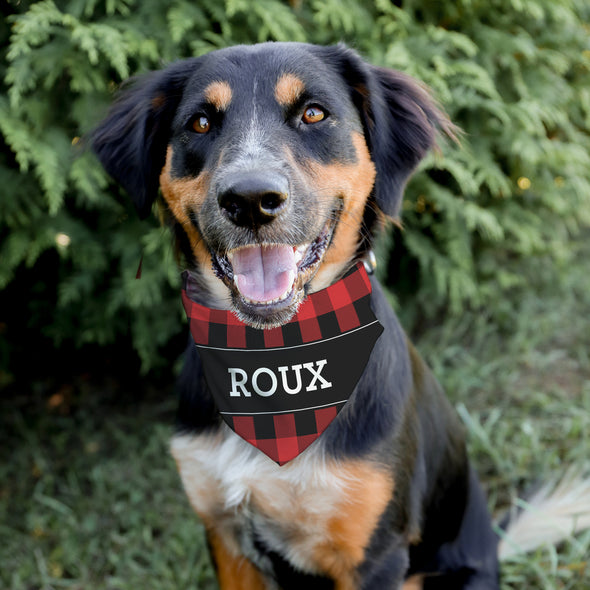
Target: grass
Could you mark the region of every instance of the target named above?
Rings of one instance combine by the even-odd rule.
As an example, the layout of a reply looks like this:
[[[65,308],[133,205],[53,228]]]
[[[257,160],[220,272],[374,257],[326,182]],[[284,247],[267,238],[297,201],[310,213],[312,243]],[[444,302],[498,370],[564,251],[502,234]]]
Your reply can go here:
[[[217,588],[206,551],[202,527],[188,505],[167,447],[176,403],[170,390],[123,391],[117,384],[80,377],[60,387],[45,385],[0,398],[0,587],[7,590],[59,589],[100,590],[212,590]],[[533,289],[518,302],[519,312],[509,332],[492,328],[479,313],[450,320],[422,337],[418,345],[453,400],[469,432],[470,452],[488,492],[490,508],[500,514],[521,491],[564,473],[572,467],[588,469],[590,444],[590,247],[581,245],[575,263],[565,274],[562,286],[548,284],[542,292]],[[557,547],[544,547],[503,564],[502,590],[573,589],[590,588],[590,531]]]
[[[173,414],[171,401],[161,404],[153,393],[139,403],[115,401],[111,392],[102,391],[93,384],[78,382],[72,390],[54,392],[43,406],[38,400],[32,409],[24,398],[11,408],[3,407],[4,425],[0,477],[0,510],[2,514],[0,533],[0,587],[8,590],[64,588],[95,590],[216,588],[205,549],[202,528],[187,504],[167,448]]]
[[[570,267],[565,269],[562,285],[546,284],[542,291],[532,289],[521,297],[512,330],[501,332],[486,322],[485,317],[471,315],[450,321],[428,333],[420,348],[455,404],[469,432],[470,454],[485,485],[491,510],[500,516],[517,497],[532,491],[542,483],[558,479],[573,471],[587,475],[590,461],[590,248],[587,242],[577,246]],[[545,590],[590,588],[590,530],[558,547],[542,546],[535,552],[517,557],[503,564],[502,590],[514,589]]]

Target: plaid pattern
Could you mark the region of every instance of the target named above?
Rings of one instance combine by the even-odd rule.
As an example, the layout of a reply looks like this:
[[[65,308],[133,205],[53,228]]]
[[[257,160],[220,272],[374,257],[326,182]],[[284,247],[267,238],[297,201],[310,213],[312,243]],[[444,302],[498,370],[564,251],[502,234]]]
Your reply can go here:
[[[263,452],[281,466],[296,457],[318,438],[337,415],[344,405],[345,401],[339,404],[326,407],[298,412],[256,416],[230,416],[231,426],[234,431],[248,442]]]
[[[360,375],[352,380],[345,378],[345,387],[334,387],[334,391],[314,391],[313,403],[314,407],[297,407],[296,395],[285,396],[293,405],[287,408],[277,402],[278,396],[261,398],[253,393],[248,399],[230,400],[227,385],[219,386],[219,379],[224,378],[227,367],[236,364],[224,358],[219,361],[219,355],[234,358],[238,351],[254,351],[256,361],[262,366],[268,366],[266,351],[271,355],[283,348],[302,347],[317,342],[312,348],[326,346],[325,340],[330,339],[330,351],[336,346],[347,347],[331,354],[338,354],[338,365],[342,364],[341,355],[353,350],[356,358],[358,348],[349,346],[351,342],[336,337],[357,332],[357,328],[372,326],[369,336],[370,340],[355,345],[367,350],[367,360],[375,340],[382,330],[370,308],[371,284],[363,264],[359,263],[338,282],[323,290],[308,296],[290,322],[278,328],[264,330],[252,328],[243,323],[230,311],[210,309],[189,299],[190,275],[184,274],[185,287],[182,292],[182,299],[189,320],[191,333],[202,359],[207,382],[224,420],[240,436],[281,465],[296,457],[318,438],[344,406]],[[229,401],[235,404],[258,404],[257,411],[241,411],[245,406],[228,406]],[[284,365],[291,364],[294,351],[285,351]],[[349,390],[345,396],[344,388]]]
[[[182,294],[183,304],[189,320],[191,333],[196,344],[226,348],[269,348],[300,345],[332,337],[356,328],[375,319],[367,304],[371,293],[371,284],[363,263],[358,263],[341,280],[321,291],[309,295],[300,306],[295,316],[286,324],[280,327],[265,330],[255,329],[241,322],[231,311],[211,309],[192,301],[187,294],[190,275],[185,273]]]

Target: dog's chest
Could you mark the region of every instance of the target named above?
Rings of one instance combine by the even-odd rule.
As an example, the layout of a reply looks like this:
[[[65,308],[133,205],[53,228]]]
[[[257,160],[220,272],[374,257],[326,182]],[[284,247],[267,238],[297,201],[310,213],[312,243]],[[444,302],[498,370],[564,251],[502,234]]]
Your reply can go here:
[[[320,440],[288,464],[280,467],[229,430],[225,429],[214,434],[202,435],[181,435],[174,438],[171,446],[186,492],[193,507],[208,527],[212,527],[223,537],[229,551],[237,555],[241,554],[255,561],[260,557],[257,547],[263,546],[279,553],[296,567],[308,572],[328,574],[336,559],[340,568],[351,569],[361,562],[372,533],[392,493],[392,479],[369,462],[357,461],[344,463],[325,459]]]

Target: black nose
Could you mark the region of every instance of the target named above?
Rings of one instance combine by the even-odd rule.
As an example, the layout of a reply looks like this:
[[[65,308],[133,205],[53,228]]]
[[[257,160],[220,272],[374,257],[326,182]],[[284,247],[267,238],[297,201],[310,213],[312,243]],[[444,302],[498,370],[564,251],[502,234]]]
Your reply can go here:
[[[260,171],[236,174],[228,181],[218,195],[218,202],[222,211],[235,225],[242,226],[258,227],[263,224],[273,221],[286,206],[288,199],[288,180],[280,174]]]

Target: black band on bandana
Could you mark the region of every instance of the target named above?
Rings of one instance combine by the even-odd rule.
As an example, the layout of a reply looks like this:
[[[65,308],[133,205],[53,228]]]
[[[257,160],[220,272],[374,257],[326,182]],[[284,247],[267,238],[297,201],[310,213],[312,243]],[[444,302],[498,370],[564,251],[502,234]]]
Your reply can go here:
[[[230,311],[210,309],[191,300],[188,295],[192,286],[190,274],[185,273],[182,299],[190,324],[190,330],[202,360],[206,380],[223,420],[239,435],[281,465],[297,456],[319,437],[348,401],[366,365],[375,342],[383,330],[370,307],[371,285],[363,264],[359,263],[340,280],[326,289],[309,295],[300,306],[294,317],[286,325],[266,330],[253,328],[242,322]]]

